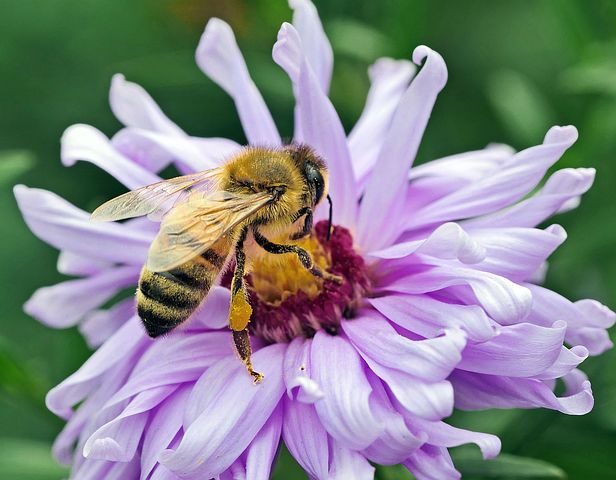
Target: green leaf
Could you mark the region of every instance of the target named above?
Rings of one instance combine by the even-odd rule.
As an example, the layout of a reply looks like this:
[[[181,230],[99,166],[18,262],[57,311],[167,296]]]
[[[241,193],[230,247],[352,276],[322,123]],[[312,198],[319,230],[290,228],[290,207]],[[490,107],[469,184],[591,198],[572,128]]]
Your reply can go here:
[[[377,58],[387,54],[391,49],[390,40],[378,30],[365,23],[347,18],[332,21],[327,23],[326,27],[334,51],[336,55],[343,55],[363,61],[368,62],[372,62]]]
[[[51,445],[42,442],[12,438],[0,438],[0,445],[2,445],[2,455],[0,455],[0,470],[3,478],[9,478],[13,480],[56,480],[68,476],[68,469],[57,464],[53,459],[51,455]]]
[[[13,183],[15,179],[28,170],[34,165],[34,156],[31,152],[18,150],[16,151],[8,151],[0,152],[0,185],[5,185]]]
[[[567,476],[563,470],[556,466],[544,461],[532,458],[518,456],[507,454],[501,454],[496,459],[490,460],[483,460],[475,449],[471,450],[462,448],[451,452],[456,467],[460,472],[464,478],[473,476],[488,479],[566,479]]]

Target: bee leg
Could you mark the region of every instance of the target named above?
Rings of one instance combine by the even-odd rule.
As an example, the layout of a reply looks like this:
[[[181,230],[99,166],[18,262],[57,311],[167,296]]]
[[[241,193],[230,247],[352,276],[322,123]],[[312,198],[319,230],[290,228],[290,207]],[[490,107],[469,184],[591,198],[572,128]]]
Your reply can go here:
[[[302,248],[296,245],[289,245],[277,244],[270,241],[259,232],[257,228],[253,228],[253,235],[256,243],[269,253],[276,254],[295,253],[304,267],[312,274],[317,277],[322,278],[325,280],[331,280],[339,284],[343,282],[342,278],[338,276],[322,270],[314,263],[310,254]]]
[[[309,207],[304,207],[298,211],[293,217],[294,222],[300,218],[305,215],[304,224],[301,230],[291,235],[291,240],[296,240],[302,238],[306,236],[311,232],[313,224],[313,210]]]
[[[236,265],[231,285],[231,301],[229,325],[233,332],[233,338],[236,350],[251,376],[255,377],[253,382],[258,383],[263,379],[263,375],[253,370],[251,359],[252,350],[247,326],[250,320],[252,309],[248,301],[244,281],[244,275],[246,255],[243,249],[243,243],[247,234],[247,228],[243,228],[235,248],[236,261]]]

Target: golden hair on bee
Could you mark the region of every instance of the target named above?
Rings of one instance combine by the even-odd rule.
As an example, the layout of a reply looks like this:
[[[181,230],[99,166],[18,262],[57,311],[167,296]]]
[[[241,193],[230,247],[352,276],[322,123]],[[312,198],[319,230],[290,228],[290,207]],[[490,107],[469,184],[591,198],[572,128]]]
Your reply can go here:
[[[280,148],[246,147],[219,168],[162,181],[127,193],[105,203],[92,214],[92,220],[111,221],[138,216],[164,213],[160,231],[152,243],[137,289],[137,311],[149,336],[156,337],[169,332],[188,319],[202,302],[226,265],[235,260],[232,282],[229,322],[237,352],[256,382],[263,376],[252,369],[251,350],[248,329],[252,309],[248,301],[244,279],[247,266],[246,240],[250,237],[262,252],[276,255],[290,253],[296,255],[302,266],[315,276],[340,282],[340,278],[322,270],[313,260],[308,252],[293,242],[311,234],[314,209],[327,194],[328,176],[324,161],[307,146],[293,144]],[[269,238],[283,238],[283,243],[274,243]]]

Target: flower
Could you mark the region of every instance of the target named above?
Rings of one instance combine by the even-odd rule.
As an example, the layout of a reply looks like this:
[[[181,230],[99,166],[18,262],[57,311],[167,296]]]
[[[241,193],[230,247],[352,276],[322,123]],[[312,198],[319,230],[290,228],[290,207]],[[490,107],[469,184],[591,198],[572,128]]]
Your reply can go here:
[[[565,169],[554,172],[536,192],[547,171],[578,138],[574,127],[552,127],[541,144],[518,152],[500,144],[411,167],[436,97],[448,79],[445,63],[439,54],[423,45],[414,50],[413,63],[381,58],[370,68],[371,87],[363,113],[348,137],[327,95],[332,69],[332,52],[313,5],[307,0],[291,0],[293,24],[283,24],[273,51],[274,60],[289,74],[296,99],[294,139],[315,149],[328,163],[335,228],[330,242],[323,241],[324,224],[317,224],[310,249],[347,281],[338,289],[326,283],[289,285],[298,269],[291,268],[280,277],[256,267],[251,283],[256,304],[252,323],[255,367],[267,377],[255,386],[234,354],[228,329],[229,290],[214,286],[201,309],[182,330],[153,342],[144,334],[132,297],[102,308],[122,290],[135,285],[158,225],[142,218],[111,224],[90,223],[88,214],[50,192],[17,186],[14,193],[27,224],[36,235],[60,250],[58,271],[79,278],[38,290],[25,305],[26,312],[55,329],[77,325],[96,353],[76,372],[48,393],[47,407],[68,422],[54,443],[54,455],[72,467],[72,478],[168,479],[173,478],[267,479],[281,440],[311,478],[373,478],[371,463],[403,464],[419,479],[459,478],[447,448],[466,443],[477,443],[485,458],[495,457],[501,448],[497,436],[454,428],[443,421],[457,408],[470,410],[490,408],[549,408],[573,415],[588,413],[594,404],[589,381],[577,367],[582,361],[611,347],[606,329],[614,324],[615,314],[594,300],[572,302],[540,285],[548,256],[567,238],[562,226],[536,227],[554,214],[574,208],[593,182],[594,169]],[[143,89],[118,75],[113,78],[110,97],[112,110],[125,127],[110,140],[92,126],[72,125],[62,137],[62,162],[68,166],[82,159],[96,164],[131,189],[159,181],[158,172],[172,163],[182,174],[216,167],[241,147],[228,139],[191,137],[168,119]],[[209,21],[197,50],[197,65],[233,98],[249,144],[281,145],[278,131],[246,68],[229,26],[218,18]],[[563,397],[553,393],[558,378],[567,386]],[[282,294],[277,305],[268,294]]]

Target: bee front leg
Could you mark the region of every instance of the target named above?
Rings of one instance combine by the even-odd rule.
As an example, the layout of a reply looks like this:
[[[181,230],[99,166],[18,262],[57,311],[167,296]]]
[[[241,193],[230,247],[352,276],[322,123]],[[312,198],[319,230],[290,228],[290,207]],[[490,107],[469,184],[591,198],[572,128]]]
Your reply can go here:
[[[231,305],[230,310],[229,325],[233,332],[233,338],[236,350],[242,361],[245,365],[250,375],[254,377],[254,382],[258,383],[263,379],[263,375],[253,370],[251,359],[252,350],[247,326],[250,320],[252,309],[247,299],[247,295],[244,282],[245,263],[246,257],[243,246],[248,230],[244,227],[235,246],[236,264],[231,286]]]
[[[322,278],[325,280],[331,280],[339,284],[343,282],[342,278],[338,276],[322,270],[315,264],[310,254],[304,249],[296,245],[289,245],[277,244],[270,241],[259,232],[257,228],[253,228],[253,235],[256,243],[269,253],[278,254],[292,253],[296,254],[302,265],[312,274],[317,277]]]
[[[306,236],[311,232],[313,224],[313,210],[309,207],[304,207],[294,214],[293,220],[294,222],[300,218],[305,215],[304,224],[301,230],[291,235],[290,237],[292,240],[296,240],[302,238]]]

